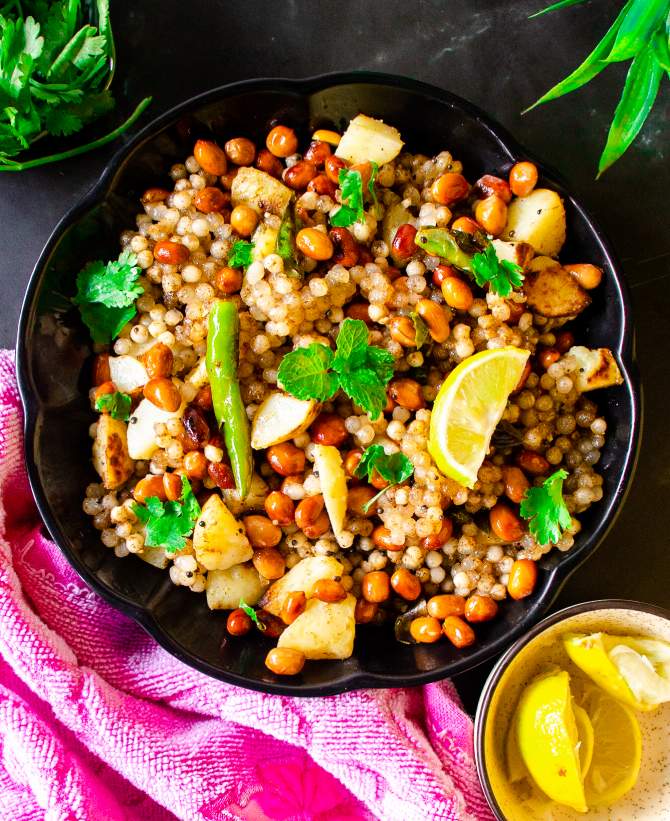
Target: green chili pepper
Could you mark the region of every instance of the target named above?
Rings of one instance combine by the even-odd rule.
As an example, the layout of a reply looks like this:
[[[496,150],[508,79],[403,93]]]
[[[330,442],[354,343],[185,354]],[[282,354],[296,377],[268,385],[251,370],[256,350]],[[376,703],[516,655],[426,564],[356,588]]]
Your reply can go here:
[[[253,471],[253,464],[248,417],[242,399],[237,375],[239,355],[239,320],[237,307],[233,301],[216,301],[210,311],[207,344],[206,365],[211,387],[213,407],[217,421],[222,430],[236,485],[242,499],[248,494]]]
[[[292,276],[294,271],[299,274],[299,265],[295,242],[296,228],[293,214],[292,203],[290,203],[286,210],[279,229],[276,242],[276,253],[285,261],[287,269],[285,271],[288,276]]]
[[[454,266],[466,271],[472,271],[472,256],[466,253],[460,249],[454,237],[448,230],[440,228],[421,228],[415,236],[415,244],[429,254],[437,256]]]
[[[599,163],[598,177],[623,154],[638,134],[655,102],[663,72],[662,65],[655,59],[653,43],[651,43],[640,52],[632,63],[627,75],[623,91],[612,122],[607,141]]]

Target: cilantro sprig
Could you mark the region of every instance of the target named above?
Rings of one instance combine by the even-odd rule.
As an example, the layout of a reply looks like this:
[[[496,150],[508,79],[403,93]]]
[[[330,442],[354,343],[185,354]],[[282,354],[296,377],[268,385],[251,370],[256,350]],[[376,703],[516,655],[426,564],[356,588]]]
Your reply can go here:
[[[488,283],[493,293],[503,297],[509,296],[512,291],[513,287],[520,287],[524,279],[522,268],[518,265],[508,260],[499,260],[494,245],[490,243],[483,253],[476,253],[472,259],[472,270],[477,284],[481,287]]]
[[[186,477],[182,476],[182,492],[180,501],[169,501],[163,502],[157,497],[150,497],[146,499],[145,506],[134,503],[134,511],[137,517],[146,526],[145,545],[152,547],[163,547],[167,553],[174,553],[182,549],[185,545],[185,537],[190,535],[201,512],[201,508]]]
[[[377,347],[368,345],[368,331],[364,321],[347,318],[342,324],[336,342],[336,353],[323,344],[313,343],[305,348],[299,348],[285,355],[282,360],[278,372],[278,382],[283,389],[297,398],[324,401],[332,397],[340,388],[374,420],[379,417],[386,402],[386,386],[393,374],[393,356],[387,351]]]
[[[116,105],[108,88],[114,68],[114,46],[110,24],[108,0],[96,0],[96,4],[73,0],[5,2],[0,11],[0,171],[18,171],[77,155],[109,142],[129,127],[149,103],[151,98],[142,101],[130,119],[113,131],[87,144],[62,152],[32,159],[24,162],[12,159],[45,135],[68,136],[110,111]]]
[[[354,472],[358,478],[366,478],[368,482],[372,481],[374,474],[378,473],[390,485],[383,489],[364,505],[364,511],[367,512],[377,499],[391,487],[399,484],[410,478],[414,471],[414,467],[410,459],[399,451],[392,454],[386,454],[382,445],[375,444],[368,447],[364,452]]]
[[[248,267],[253,262],[253,255],[254,243],[243,240],[239,240],[234,243],[228,256],[227,263],[230,267]]]
[[[106,412],[114,419],[122,421],[127,421],[130,415],[131,401],[131,397],[127,394],[117,391],[109,394],[103,394],[96,399],[95,406],[99,412]]]
[[[105,344],[116,338],[125,325],[136,313],[134,300],[144,292],[143,287],[136,282],[141,273],[134,253],[124,250],[116,261],[105,263],[99,260],[88,263],[79,273],[76,280],[77,292],[73,301],[79,308],[83,320],[89,329],[93,342]]]
[[[242,599],[240,599],[238,607],[243,610],[246,614],[257,627],[261,632],[265,632],[266,626],[259,618],[256,611],[253,607],[249,605]]]
[[[529,521],[529,531],[540,545],[555,544],[561,537],[564,530],[571,525],[571,516],[565,504],[562,493],[563,481],[569,475],[563,468],[554,473],[538,487],[532,487],[528,489],[520,505],[521,516]]]
[[[339,183],[341,190],[342,205],[333,215],[330,220],[332,225],[340,227],[347,227],[356,222],[361,222],[365,220],[364,203],[364,191],[361,172],[357,170],[341,169],[339,173]],[[378,170],[378,166],[375,162],[371,163],[372,169],[367,188],[374,202],[377,202],[374,183]]]

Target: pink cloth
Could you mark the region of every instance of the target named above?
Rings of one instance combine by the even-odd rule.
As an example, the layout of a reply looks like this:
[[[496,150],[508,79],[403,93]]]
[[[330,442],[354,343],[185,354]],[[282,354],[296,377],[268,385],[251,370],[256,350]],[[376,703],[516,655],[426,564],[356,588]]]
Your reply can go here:
[[[449,681],[420,688],[353,692],[327,698],[305,700],[266,695],[226,685],[191,669],[165,653],[140,627],[100,599],[79,578],[44,532],[33,503],[23,465],[21,412],[15,382],[12,352],[0,352],[0,818],[10,820],[144,821],[250,819],[254,821],[348,821],[492,818],[480,789],[473,761],[472,724]]]

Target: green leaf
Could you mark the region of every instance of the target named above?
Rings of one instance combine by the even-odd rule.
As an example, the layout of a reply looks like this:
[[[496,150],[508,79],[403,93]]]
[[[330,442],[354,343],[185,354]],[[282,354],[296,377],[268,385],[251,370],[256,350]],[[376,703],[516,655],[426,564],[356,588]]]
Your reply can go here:
[[[379,380],[385,385],[390,381],[394,373],[394,365],[395,361],[393,355],[387,350],[374,346],[368,346],[365,357],[365,366],[369,368],[375,372]]]
[[[124,251],[119,257],[118,261],[112,261],[105,264],[98,260],[87,264],[79,273],[77,277],[77,293],[74,299],[75,304],[92,303],[100,303],[108,307],[120,308],[132,304],[136,298],[144,292],[143,286],[136,284],[140,274],[140,269],[137,265],[137,258],[132,252]]]
[[[263,632],[267,629],[265,624],[260,620],[255,609],[249,605],[242,599],[240,599],[238,607],[243,610],[262,632]]]
[[[585,0],[559,0],[559,2],[556,2],[549,6],[529,16],[529,20],[550,12],[563,8],[578,4]]]
[[[654,32],[662,22],[668,12],[668,0],[634,0],[631,5],[619,29],[613,46],[606,59],[607,63],[628,60],[646,48]]]
[[[425,322],[416,312],[412,311],[409,316],[414,326],[415,332],[415,347],[419,350],[428,338],[429,334],[428,327]]]
[[[472,259],[470,254],[463,251],[458,245],[454,236],[449,230],[442,228],[422,228],[416,233],[414,243],[428,254],[437,256],[462,270],[471,271]]]
[[[333,361],[333,353],[327,346],[316,343],[312,344],[305,348],[299,348],[285,355],[280,364],[278,371],[278,382],[282,388],[297,398],[302,399],[317,399],[322,402],[332,397],[340,385],[337,375],[328,371]]]
[[[629,69],[622,94],[614,115],[605,147],[600,158],[598,173],[598,177],[618,159],[622,156],[639,132],[653,106],[658,92],[663,70],[655,56],[653,44],[651,42],[635,59]]]
[[[342,323],[336,340],[337,354],[340,359],[349,360],[355,351],[365,350],[368,345],[368,329],[365,323],[361,320],[346,318]]]
[[[539,544],[544,545],[557,542],[561,537],[563,532],[571,523],[571,516],[565,504],[562,493],[563,481],[568,475],[565,470],[561,469],[552,474],[540,487],[532,487],[527,490],[521,502],[520,509],[521,516],[529,521],[529,530]]]
[[[492,292],[505,298],[511,294],[513,287],[520,287],[524,279],[522,268],[518,265],[508,260],[499,260],[494,246],[491,242],[484,252],[475,254],[472,260],[472,270],[477,284],[481,287],[489,283]]]
[[[342,205],[333,215],[330,220],[332,225],[340,227],[347,227],[358,221],[362,223],[365,219],[363,186],[361,173],[357,170],[341,169],[339,173],[339,182],[341,190]],[[374,187],[374,182],[379,166],[375,163],[371,163],[372,171],[367,188],[376,206],[377,199]]]
[[[408,457],[398,451],[387,456],[382,445],[377,444],[369,447],[365,450],[355,471],[355,475],[359,478],[366,478],[369,483],[372,479],[375,471],[385,480],[392,484],[398,484],[410,478],[414,470],[413,464]]]
[[[95,404],[96,408],[99,412],[106,412],[113,418],[122,421],[127,421],[130,415],[131,401],[131,397],[127,394],[118,391],[110,394],[104,394],[98,397]]]
[[[655,33],[653,40],[653,46],[655,59],[661,67],[670,77],[670,44],[667,29],[661,28]],[[670,22],[670,13],[668,18]]]
[[[145,503],[145,507],[135,503],[134,511],[139,520],[145,525],[145,545],[152,547],[163,547],[167,553],[173,553],[183,548],[186,543],[184,539],[192,533],[196,522],[201,513],[201,509],[187,478],[182,475],[182,493],[180,501],[172,501],[162,502],[156,497],[149,497]]]
[[[346,370],[340,373],[340,385],[353,402],[369,414],[371,420],[378,419],[386,403],[386,386],[371,368],[358,368],[354,370]]]
[[[108,344],[118,336],[128,322],[135,316],[136,312],[134,305],[121,308],[111,308],[99,303],[86,303],[79,306],[80,313],[83,321],[89,329],[93,342],[100,344]]]
[[[242,240],[238,240],[233,244],[227,260],[227,264],[232,267],[248,267],[253,262],[253,250],[254,246],[252,242]]]
[[[47,109],[45,116],[45,127],[50,134],[58,136],[66,136],[76,132],[82,128],[82,120],[74,114],[66,107],[51,107]]]
[[[627,12],[634,0],[628,0],[612,25],[595,48],[578,68],[563,80],[553,87],[532,105],[523,111],[524,114],[539,105],[558,98],[583,86],[600,73],[608,64],[605,59],[615,41],[618,30]]]

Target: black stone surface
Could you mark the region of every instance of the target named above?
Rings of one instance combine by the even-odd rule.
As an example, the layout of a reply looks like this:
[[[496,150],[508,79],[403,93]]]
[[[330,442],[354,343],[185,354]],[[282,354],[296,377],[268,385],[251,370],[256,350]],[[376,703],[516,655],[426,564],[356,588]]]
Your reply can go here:
[[[598,182],[594,181],[597,162],[625,75],[625,66],[615,65],[582,90],[521,117],[519,112],[575,67],[601,37],[622,4],[617,0],[596,0],[534,20],[526,19],[543,1],[427,0],[363,4],[350,0],[234,3],[216,0],[148,0],[132,5],[121,0],[114,5],[113,19],[118,49],[118,66],[114,89],[122,112],[129,112],[140,98],[151,93],[155,100],[144,121],[186,98],[215,85],[258,76],[298,77],[338,70],[369,69],[399,73],[448,88],[484,108],[510,130],[528,148],[558,169],[576,194],[600,221],[617,249],[632,290],[635,312],[638,357],[644,385],[645,421],[638,472],[621,515],[601,549],[567,582],[555,606],[602,597],[634,598],[670,607],[667,510],[670,499],[670,445],[666,429],[670,376],[668,317],[670,309],[670,242],[668,140],[670,83],[665,79],[655,107],[634,147]],[[44,243],[57,221],[96,180],[116,146],[109,146],[94,153],[45,169],[0,177],[0,345],[11,348],[26,281]],[[457,683],[469,710],[474,708],[488,667],[459,677]]]

